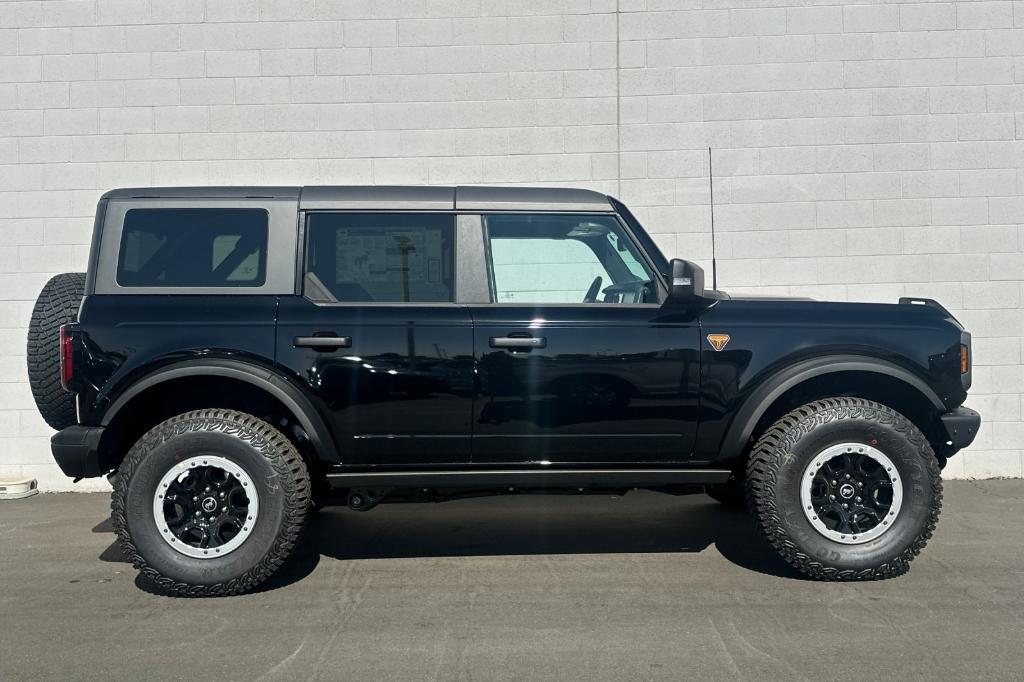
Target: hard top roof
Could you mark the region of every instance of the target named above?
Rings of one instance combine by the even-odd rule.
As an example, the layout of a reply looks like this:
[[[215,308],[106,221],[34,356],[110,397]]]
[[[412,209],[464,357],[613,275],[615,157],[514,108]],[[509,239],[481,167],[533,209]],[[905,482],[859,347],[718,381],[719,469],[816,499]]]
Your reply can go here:
[[[114,189],[103,195],[105,199],[117,200],[140,199],[221,199],[266,198],[298,200],[300,210],[333,209],[456,210],[493,210],[588,211],[611,212],[612,207],[606,195],[590,190],[571,188],[459,186],[455,187],[431,186],[315,186],[293,187],[227,186],[167,187]]]

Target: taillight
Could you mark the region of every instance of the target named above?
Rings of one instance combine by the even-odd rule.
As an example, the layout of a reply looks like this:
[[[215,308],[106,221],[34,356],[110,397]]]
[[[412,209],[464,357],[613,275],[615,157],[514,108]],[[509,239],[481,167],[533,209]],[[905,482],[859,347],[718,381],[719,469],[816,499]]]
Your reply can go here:
[[[967,374],[970,368],[969,347],[965,344],[961,344],[960,349],[960,374]]]
[[[66,390],[70,390],[69,386],[74,376],[73,337],[69,332],[67,324],[60,327],[60,374],[62,387]]]

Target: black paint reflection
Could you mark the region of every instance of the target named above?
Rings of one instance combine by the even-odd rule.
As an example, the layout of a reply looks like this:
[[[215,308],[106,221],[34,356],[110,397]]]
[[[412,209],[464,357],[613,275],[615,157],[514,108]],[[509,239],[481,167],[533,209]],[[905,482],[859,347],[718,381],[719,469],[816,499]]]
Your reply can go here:
[[[318,305],[298,298],[281,300],[278,331],[278,362],[307,385],[320,404],[346,464],[457,463],[470,461],[471,414],[474,396],[474,369],[472,327],[467,309],[454,306],[402,306]],[[323,333],[352,337],[351,347],[325,352],[293,346],[294,337]]]
[[[483,462],[628,462],[686,460],[695,436],[698,405],[699,355],[695,320],[655,306],[550,306],[539,307],[488,306],[474,309],[475,341],[479,354],[480,394],[475,408],[473,460]],[[527,335],[544,339],[545,347],[522,351],[488,347],[491,336]]]

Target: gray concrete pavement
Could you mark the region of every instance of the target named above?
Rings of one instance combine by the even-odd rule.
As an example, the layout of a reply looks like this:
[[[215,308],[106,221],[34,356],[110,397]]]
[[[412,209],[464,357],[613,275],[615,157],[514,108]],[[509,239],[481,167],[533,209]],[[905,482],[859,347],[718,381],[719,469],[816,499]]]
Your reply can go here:
[[[515,497],[466,500],[435,505],[387,505],[365,514],[334,508],[315,517],[298,556],[260,593],[225,599],[185,600],[152,594],[141,588],[113,542],[105,495],[44,495],[18,502],[0,502],[0,679],[102,677],[228,679],[434,679],[709,678],[784,679],[1021,678],[1024,658],[1024,481],[948,482],[945,507],[936,536],[905,578],[869,584],[824,584],[803,580],[774,558],[751,529],[745,515],[725,510],[703,496],[678,498],[634,492],[624,497]]]

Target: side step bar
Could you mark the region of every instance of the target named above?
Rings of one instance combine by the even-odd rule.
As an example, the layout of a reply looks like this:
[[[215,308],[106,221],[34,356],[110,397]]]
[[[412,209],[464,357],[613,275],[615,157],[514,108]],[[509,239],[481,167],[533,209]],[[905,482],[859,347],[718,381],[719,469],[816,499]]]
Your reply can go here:
[[[544,488],[606,486],[644,487],[685,483],[694,484],[724,483],[730,476],[732,470],[703,469],[543,469],[480,470],[445,470],[333,472],[326,475],[333,488],[382,486],[403,487],[443,487],[516,486]]]

